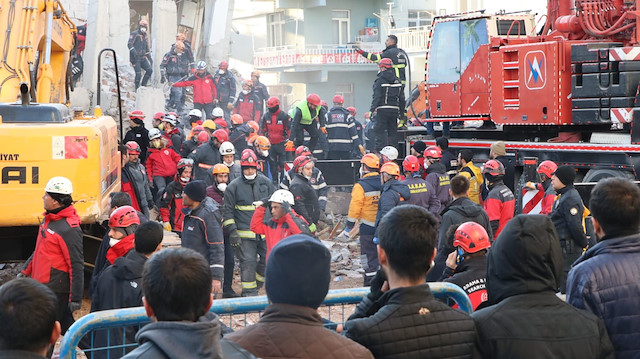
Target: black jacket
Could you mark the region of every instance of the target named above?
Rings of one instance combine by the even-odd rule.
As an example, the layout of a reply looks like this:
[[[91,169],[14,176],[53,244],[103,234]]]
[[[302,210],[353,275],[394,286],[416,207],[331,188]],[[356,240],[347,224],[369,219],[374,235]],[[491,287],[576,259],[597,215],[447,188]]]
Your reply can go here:
[[[602,321],[590,313],[575,308],[558,298],[556,294],[562,270],[562,252],[551,221],[544,215],[519,215],[509,222],[489,252],[487,263],[487,289],[489,306],[472,314],[478,331],[478,348],[484,358],[613,358],[613,349]]]
[[[405,72],[407,61],[408,59],[402,54],[402,50],[400,49],[395,44],[387,47],[380,53],[374,53],[362,52],[361,55],[370,60],[375,62],[379,62],[383,58],[389,58],[392,60],[395,74],[404,84],[406,73]]]
[[[327,136],[330,147],[330,151],[345,151],[343,152],[357,151],[358,146],[360,143],[355,123],[348,110],[341,106],[334,106],[327,114],[326,128],[328,132]]]
[[[222,75],[218,70],[214,75],[214,82],[216,86],[217,92],[217,101],[219,101],[219,105],[224,108],[228,103],[232,104],[235,102],[236,94],[236,83],[234,78],[232,74],[227,71]]]
[[[223,216],[224,220],[223,224],[228,233],[232,233],[237,230],[241,238],[255,240],[256,236],[250,229],[250,225],[255,209],[252,202],[259,201],[266,201],[276,189],[272,182],[266,177],[258,172],[256,178],[252,180],[248,180],[242,175],[229,183],[224,195]]]
[[[475,330],[473,322],[467,314],[454,309],[435,299],[427,284],[417,286],[400,288],[390,290],[378,297],[372,293],[364,298],[357,307],[354,314],[344,323],[344,332],[346,336],[368,348],[377,359],[386,358],[402,359],[409,358],[471,358],[474,346]]]
[[[223,276],[224,266],[224,241],[222,229],[222,219],[219,207],[210,197],[205,197],[198,207],[192,210],[188,208],[183,208],[183,213],[185,214],[182,233],[182,247],[190,248],[201,254],[208,260],[211,270],[211,274],[214,279],[221,280]]]
[[[486,287],[486,256],[480,255],[478,256],[468,257],[458,264],[455,270],[446,267],[440,280],[446,282],[455,284],[464,290],[468,295],[474,309],[475,310],[482,302],[486,301],[487,294]]]
[[[378,204],[375,226],[377,228],[382,218],[395,207],[402,204],[406,204],[411,197],[411,193],[407,185],[394,179],[392,179],[383,184]]]
[[[401,83],[392,70],[386,70],[378,73],[377,77],[373,85],[373,99],[370,109],[371,113],[377,109],[399,109],[399,99],[402,88],[402,84]]]
[[[221,159],[218,147],[214,145],[213,141],[210,141],[199,146],[189,154],[188,158],[193,159],[194,163],[194,179],[204,181],[207,186],[211,185],[213,183],[212,168],[216,163],[221,163]]]
[[[316,167],[314,167],[311,178],[309,182],[316,192],[321,210],[324,211],[326,207],[327,199],[329,188],[326,183],[325,179],[321,171]],[[292,169],[286,172],[280,184],[280,187],[288,190],[291,182],[291,178],[295,177],[295,171]]]
[[[559,240],[564,241],[572,242],[580,249],[585,248],[588,243],[582,225],[584,206],[581,197],[575,188],[571,185],[556,191],[559,196],[553,204],[553,209],[550,215],[549,215],[555,226]]]
[[[296,174],[293,178],[288,190],[293,194],[295,201],[293,208],[295,212],[304,217],[308,224],[317,224],[320,216],[320,206],[316,192],[309,182],[309,180],[300,174]]]
[[[127,132],[124,137],[123,142],[125,144],[130,141],[135,141],[140,146],[141,152],[139,157],[142,164],[146,162],[148,148],[150,143],[148,134],[148,130],[143,126],[139,126],[137,127],[131,127]]]
[[[130,35],[128,42],[128,46],[130,54],[130,62],[133,64],[140,60],[144,57],[149,57],[150,53],[148,37],[148,33],[135,30]]]

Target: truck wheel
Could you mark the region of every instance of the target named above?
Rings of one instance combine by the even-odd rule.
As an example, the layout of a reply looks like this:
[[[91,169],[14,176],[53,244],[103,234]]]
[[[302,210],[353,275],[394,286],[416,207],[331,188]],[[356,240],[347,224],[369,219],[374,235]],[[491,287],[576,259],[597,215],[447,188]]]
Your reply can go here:
[[[606,169],[590,169],[586,174],[582,182],[597,182],[603,179],[612,177],[617,178],[625,178],[632,179],[633,175],[629,172],[624,171],[620,170]]]

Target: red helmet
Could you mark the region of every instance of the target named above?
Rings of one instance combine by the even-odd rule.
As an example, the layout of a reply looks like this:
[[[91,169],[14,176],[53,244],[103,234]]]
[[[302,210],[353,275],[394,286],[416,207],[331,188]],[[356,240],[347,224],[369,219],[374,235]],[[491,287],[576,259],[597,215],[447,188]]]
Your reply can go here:
[[[548,178],[551,178],[556,170],[558,166],[554,162],[549,160],[546,160],[541,163],[540,164],[537,169],[537,172],[541,174],[545,174]]]
[[[344,99],[342,95],[338,95],[338,94],[334,96],[332,101],[334,102],[332,103],[343,104],[344,104]]]
[[[493,176],[500,176],[505,174],[505,169],[503,165],[500,161],[494,160],[489,160],[484,164],[483,173],[484,174],[489,174]]]
[[[251,87],[253,86],[253,82],[250,80],[244,80],[242,84],[243,86],[247,86]]]
[[[234,124],[238,125],[243,123],[244,121],[241,115],[239,114],[232,114],[230,118],[232,124]]]
[[[380,158],[376,155],[372,153],[368,153],[363,156],[360,161],[361,163],[366,165],[367,167],[372,168],[378,169],[380,166]]]
[[[204,131],[204,127],[202,125],[198,125],[194,127],[193,126],[192,133],[193,131],[193,136],[197,136],[200,132]]]
[[[246,123],[256,134],[259,130],[259,126],[257,122],[253,121],[250,121]]]
[[[320,106],[321,104],[321,100],[319,96],[319,95],[313,93],[308,95],[306,100],[307,100],[308,103],[316,106]]]
[[[436,146],[430,146],[424,151],[424,155],[425,157],[436,158],[442,158],[442,153],[440,148]]]
[[[370,112],[365,112],[364,117],[365,119],[369,119],[370,117]]]
[[[351,115],[351,116],[355,116],[356,114],[356,108],[354,107],[347,107],[347,109]]]
[[[156,112],[153,117],[154,120],[162,120],[164,118],[165,114],[164,112]]]
[[[212,137],[218,140],[218,142],[222,143],[228,141],[229,141],[229,137],[227,131],[223,129],[219,129],[215,131],[214,131],[212,135]]]
[[[393,64],[392,60],[389,58],[383,58],[379,61],[378,66],[381,68],[385,68],[387,69],[392,68]]]
[[[210,138],[209,134],[205,131],[201,131],[197,136],[197,141],[201,144],[208,142]]]
[[[295,153],[296,157],[301,156],[311,156],[312,154],[308,147],[301,145],[296,148]]]
[[[385,162],[380,169],[379,173],[385,173],[394,176],[400,176],[400,170],[398,165],[394,162]]]
[[[111,215],[109,219],[109,227],[114,228],[124,228],[134,224],[140,225],[140,220],[138,216],[137,211],[131,206],[121,206],[116,209]]]
[[[475,222],[465,222],[458,226],[457,230],[455,232],[454,242],[453,243],[454,247],[461,247],[466,253],[474,253],[487,248],[491,246],[487,232],[483,226]]]
[[[227,122],[223,119],[225,118],[216,118],[214,121],[217,129],[219,127],[220,129],[227,128],[228,126]]]
[[[127,148],[127,153],[130,154],[138,154],[138,155],[142,152],[138,143],[134,141],[128,141],[125,145]]]
[[[269,98],[267,102],[267,107],[272,108],[280,105],[280,99],[277,97],[273,96]]]
[[[129,118],[132,119],[138,119],[142,120],[146,117],[143,111],[139,110],[135,110],[129,113]]]
[[[224,61],[220,63],[219,66],[220,69],[227,69],[228,67],[228,63]]]
[[[406,156],[403,162],[403,169],[407,172],[416,172],[420,171],[421,167],[419,161],[417,157],[413,155],[409,155],[407,156]]]
[[[308,163],[313,162],[313,158],[309,156],[299,156],[294,160],[293,164],[293,168],[296,173],[299,169],[307,165]]]
[[[328,105],[326,101],[322,100],[320,103],[321,106],[328,107]]]
[[[193,159],[183,158],[179,160],[177,164],[177,168],[179,171],[185,168],[186,167],[193,167],[194,163]]]
[[[241,155],[241,166],[245,167],[256,167],[257,169],[257,157],[253,150],[249,149],[244,149]]]

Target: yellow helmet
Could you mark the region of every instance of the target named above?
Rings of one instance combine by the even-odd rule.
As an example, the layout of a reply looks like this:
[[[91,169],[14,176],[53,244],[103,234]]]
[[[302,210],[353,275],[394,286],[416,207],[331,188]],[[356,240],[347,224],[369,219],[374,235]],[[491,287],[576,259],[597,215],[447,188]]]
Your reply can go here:
[[[205,120],[202,125],[203,127],[210,130],[214,130],[216,129],[216,125],[214,121],[210,119],[206,120]]]

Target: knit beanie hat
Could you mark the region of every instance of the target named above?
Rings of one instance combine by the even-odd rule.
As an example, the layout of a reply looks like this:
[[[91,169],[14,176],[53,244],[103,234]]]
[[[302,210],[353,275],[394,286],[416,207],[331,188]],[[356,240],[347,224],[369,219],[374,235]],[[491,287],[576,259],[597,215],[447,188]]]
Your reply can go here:
[[[271,251],[268,257],[265,274],[265,285],[267,296],[272,303],[277,303],[304,306],[312,308],[318,308],[328,293],[330,278],[330,267],[331,255],[327,248],[318,241],[307,235],[298,234],[286,238],[277,243]]]
[[[412,146],[414,150],[421,154],[424,152],[427,146],[426,145],[423,141],[416,141]]]
[[[184,188],[184,193],[192,200],[196,202],[201,202],[205,199],[206,195],[206,184],[202,181],[198,180],[198,181],[189,182]]]
[[[492,144],[490,148],[496,156],[504,156],[506,155],[506,151],[505,144],[503,141],[497,141]]]
[[[564,166],[559,166],[556,170],[554,174],[564,185],[569,186],[567,185],[572,185],[575,179],[576,174],[574,169],[573,168],[569,166],[563,165]]]

